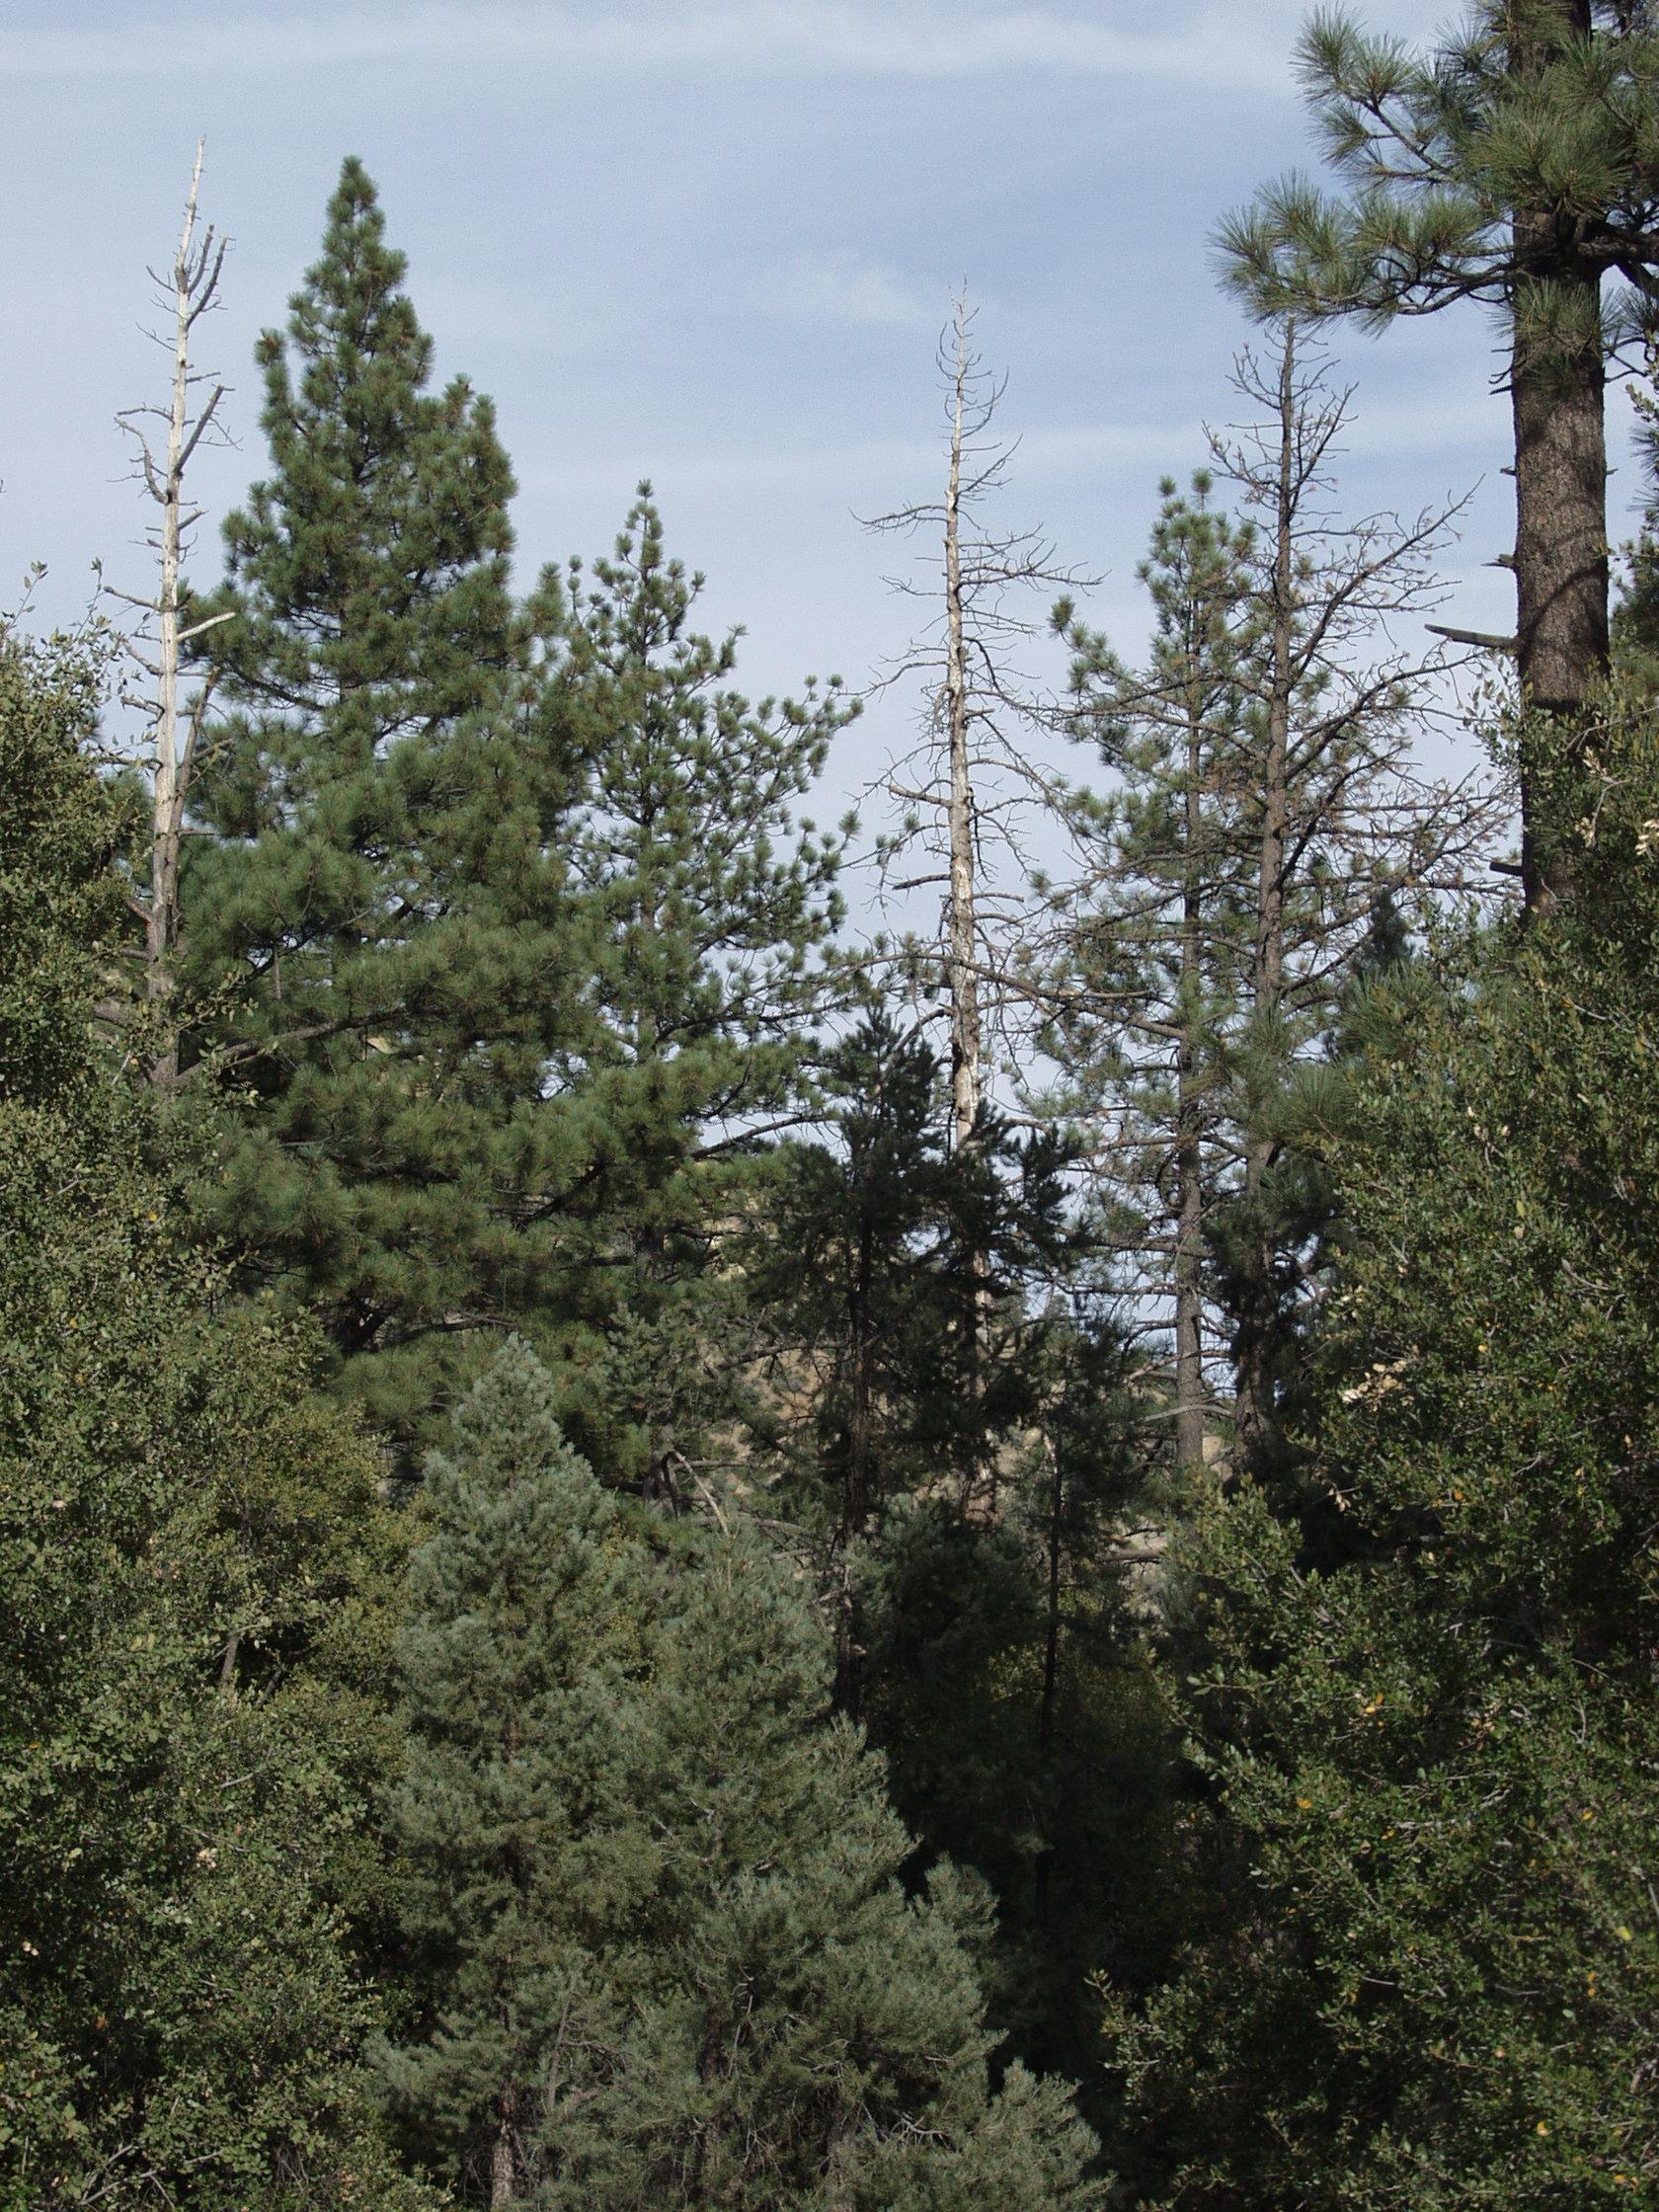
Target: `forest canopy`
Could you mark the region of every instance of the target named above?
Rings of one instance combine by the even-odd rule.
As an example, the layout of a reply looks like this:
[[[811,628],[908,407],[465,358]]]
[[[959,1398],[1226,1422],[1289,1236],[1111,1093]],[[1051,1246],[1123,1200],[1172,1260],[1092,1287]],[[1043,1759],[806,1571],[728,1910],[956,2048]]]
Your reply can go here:
[[[1659,35],[1644,5],[1488,0],[1423,49],[1320,12],[1298,50],[1327,168],[1218,216],[1217,249],[1253,333],[1217,377],[1219,428],[1146,488],[1144,649],[1116,634],[1042,531],[1009,524],[1017,462],[967,295],[943,303],[937,497],[875,517],[918,551],[913,750],[884,781],[880,822],[822,824],[824,772],[866,701],[832,676],[757,700],[646,482],[599,556],[524,558],[497,412],[465,374],[440,384],[394,220],[360,161],[344,160],[312,268],[259,345],[259,458],[213,549],[190,473],[231,400],[198,366],[201,322],[231,277],[198,164],[165,285],[172,382],[129,420],[154,528],[151,583],[63,633],[0,625],[0,2209],[951,2212],[1578,2212],[1659,2194],[1659,433],[1637,542],[1610,548],[1605,409],[1617,377],[1659,426]],[[1367,512],[1346,488],[1342,330],[1473,303],[1498,319],[1514,434],[1516,626],[1500,637],[1438,618],[1466,505]],[[913,902],[895,925],[847,889],[857,855]]]

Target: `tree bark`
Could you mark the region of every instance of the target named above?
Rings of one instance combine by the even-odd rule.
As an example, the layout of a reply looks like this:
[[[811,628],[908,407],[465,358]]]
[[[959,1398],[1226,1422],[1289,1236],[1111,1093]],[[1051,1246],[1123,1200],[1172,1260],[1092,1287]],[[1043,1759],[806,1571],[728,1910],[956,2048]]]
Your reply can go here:
[[[1521,210],[1512,221],[1513,250],[1518,271],[1511,301],[1515,324],[1511,378],[1517,515],[1516,561],[1518,672],[1524,699],[1544,723],[1535,740],[1557,754],[1546,765],[1558,775],[1584,701],[1609,669],[1609,555],[1606,509],[1605,361],[1600,319],[1601,266],[1577,251],[1555,212]],[[1564,850],[1548,814],[1549,793],[1539,790],[1540,761],[1522,759],[1522,871],[1527,906],[1536,909],[1557,904],[1571,886]],[[1549,19],[1536,11],[1511,41],[1509,64],[1513,77],[1534,76],[1592,29],[1591,0],[1560,0]],[[1564,348],[1540,335],[1534,311],[1552,294],[1565,303],[1582,342]]]
[[[976,957],[977,948],[973,801],[969,752],[970,717],[960,522],[965,397],[969,362],[966,329],[959,317],[945,534],[946,678],[950,786],[948,813],[949,870],[949,979],[954,1145],[960,1151],[972,1143],[979,1110],[981,1038]]]
[[[1605,373],[1600,346],[1587,356],[1534,357],[1518,333],[1512,377],[1517,512],[1516,550],[1518,669],[1523,697],[1543,725],[1528,734],[1530,748],[1571,749],[1583,703],[1609,668],[1609,556],[1606,515]],[[1522,758],[1522,869],[1527,906],[1535,909],[1557,904],[1570,888],[1570,873],[1548,803],[1565,795],[1540,789],[1540,769],[1565,766],[1558,754],[1548,762]],[[1599,290],[1599,272],[1579,270],[1564,276],[1592,301]]]
[[[1253,1013],[1265,1033],[1280,1015],[1285,984],[1285,873],[1290,811],[1289,739],[1293,700],[1296,606],[1295,540],[1299,490],[1296,467],[1297,408],[1295,323],[1287,320],[1282,337],[1278,384],[1279,450],[1275,496],[1269,616],[1269,660],[1260,793],[1261,817],[1251,987]],[[1273,1408],[1272,1316],[1273,1238],[1262,1215],[1265,1180],[1277,1148],[1273,1138],[1255,1129],[1246,1137],[1245,1197],[1252,1227],[1252,1274],[1240,1326],[1235,1379],[1235,1421],[1242,1458],[1259,1456],[1271,1428]]]
[[[515,2098],[510,2090],[498,2101],[498,2125],[492,2149],[490,2192],[490,2212],[504,2212],[511,2206],[516,2189],[517,2169],[514,2126]]]
[[[1202,704],[1195,699],[1189,718],[1185,806],[1185,871],[1180,941],[1181,1010],[1177,1045],[1175,1160],[1177,1191],[1174,1263],[1176,1421],[1177,1458],[1182,1466],[1203,1461],[1205,1429],[1203,1343],[1203,1130],[1200,1039],[1197,1034],[1203,990],[1203,937],[1202,800],[1203,749]]]
[[[1176,1424],[1177,1459],[1184,1465],[1203,1462],[1205,1434],[1202,1317],[1203,1298],[1203,1255],[1202,1146],[1196,1084],[1196,1053],[1188,1040],[1180,1046],[1176,1165],[1179,1195],[1175,1252]]]

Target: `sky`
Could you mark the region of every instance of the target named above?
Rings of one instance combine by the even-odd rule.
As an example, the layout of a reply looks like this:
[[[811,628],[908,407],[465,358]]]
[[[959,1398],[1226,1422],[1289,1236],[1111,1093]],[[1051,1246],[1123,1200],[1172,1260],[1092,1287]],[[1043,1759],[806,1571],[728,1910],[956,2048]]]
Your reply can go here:
[[[217,573],[216,519],[265,465],[252,348],[315,258],[327,198],[346,153],[367,163],[439,363],[493,395],[516,473],[520,570],[607,548],[641,476],[653,479],[672,550],[707,576],[706,627],[747,626],[740,679],[752,694],[792,689],[811,671],[862,687],[903,645],[916,610],[884,585],[897,556],[856,518],[937,493],[943,421],[933,351],[955,284],[969,283],[986,359],[1009,378],[999,423],[1021,438],[1000,512],[1010,526],[1041,525],[1066,561],[1098,577],[1089,617],[1131,652],[1147,626],[1136,570],[1165,473],[1184,478],[1204,460],[1203,425],[1230,420],[1229,362],[1250,330],[1216,278],[1213,230],[1261,182],[1316,160],[1294,73],[1295,0],[334,0],[0,1],[0,157],[11,291],[0,342],[0,605],[32,560],[47,563],[39,615],[68,620],[87,602],[95,556],[111,584],[142,588],[144,511],[113,416],[163,390],[145,269],[169,258],[198,134],[206,136],[202,210],[231,241],[221,314],[203,329],[199,359],[225,377],[235,448],[202,455],[193,483],[208,508],[194,574]],[[1477,487],[1454,556],[1449,619],[1490,629],[1513,625],[1508,580],[1487,564],[1512,541],[1506,402],[1490,390],[1495,332],[1471,309],[1337,341],[1339,372],[1357,387],[1341,496],[1346,507],[1409,512]],[[896,686],[839,742],[823,813],[861,790],[905,742],[916,702]],[[1445,6],[1379,0],[1370,15],[1405,37],[1432,35]],[[1612,488],[1617,532],[1638,490],[1626,459]]]

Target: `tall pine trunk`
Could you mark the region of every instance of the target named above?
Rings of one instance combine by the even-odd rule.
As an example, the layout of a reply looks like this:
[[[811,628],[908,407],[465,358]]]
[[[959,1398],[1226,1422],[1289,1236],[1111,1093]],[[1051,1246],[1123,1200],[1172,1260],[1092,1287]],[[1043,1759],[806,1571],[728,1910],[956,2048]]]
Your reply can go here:
[[[1552,748],[1572,746],[1575,721],[1588,694],[1609,670],[1609,556],[1606,510],[1605,357],[1600,313],[1601,265],[1575,249],[1553,212],[1521,210],[1511,225],[1516,259],[1523,270],[1511,302],[1515,325],[1511,379],[1517,513],[1517,655],[1523,695],[1545,723],[1537,740]],[[1553,906],[1570,887],[1565,857],[1538,783],[1538,761],[1524,758],[1522,767],[1523,886],[1529,908]],[[1510,74],[1522,78],[1537,74],[1592,30],[1591,0],[1561,0],[1548,22],[1538,10],[1510,46]],[[1554,344],[1540,329],[1551,301],[1558,303],[1566,341]]]
[[[514,2097],[509,2092],[500,2099],[497,2130],[492,2148],[491,2166],[490,2212],[504,2212],[513,2203],[516,2182],[516,2164],[514,2128]]]

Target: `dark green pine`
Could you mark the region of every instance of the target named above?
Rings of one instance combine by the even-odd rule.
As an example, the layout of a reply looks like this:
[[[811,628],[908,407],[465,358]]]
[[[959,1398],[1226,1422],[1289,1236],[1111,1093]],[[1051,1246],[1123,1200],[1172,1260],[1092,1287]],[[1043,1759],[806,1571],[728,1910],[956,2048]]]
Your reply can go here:
[[[567,797],[568,755],[540,679],[536,617],[515,611],[509,584],[511,472],[489,404],[460,379],[431,391],[433,345],[418,323],[368,177],[349,160],[330,205],[322,255],[291,303],[287,330],[261,339],[271,472],[226,523],[229,577],[211,611],[234,616],[202,637],[219,670],[216,724],[198,790],[185,920],[197,1054],[209,1055],[246,1109],[224,1164],[220,1220],[246,1254],[249,1274],[321,1317],[349,1389],[393,1436],[406,1436],[469,1369],[506,1316],[534,1325],[544,1190],[558,1178],[555,1127],[535,1110],[568,990],[574,936],[563,910],[555,830]]]
[[[885,1754],[895,1806],[929,1857],[942,1852],[988,1879],[997,1899],[994,2022],[1026,2062],[1078,2079],[1095,2108],[1097,2008],[1088,1984],[1104,1965],[1141,1981],[1160,1960],[1178,1905],[1152,1842],[1163,1780],[1151,1693],[1126,1628],[1121,1548],[1146,1463],[1144,1399],[1125,1388],[1132,1359],[1111,1324],[1073,1317],[1053,1292],[1063,1281],[1086,1312],[1089,1261],[1067,1217],[1068,1151],[1045,1129],[1024,1137],[984,1113],[977,1144],[951,1151],[948,1081],[925,1040],[877,1011],[829,1055],[823,1083],[833,1108],[830,1142],[782,1146],[773,1166],[774,1187],[736,1257],[764,1321],[765,1362],[753,1432],[780,1455],[769,1507],[812,1537],[836,1636],[835,1700]],[[976,1274],[980,1325],[965,1344],[962,1253],[986,1255]],[[1150,1855],[1158,1869],[1155,1893],[1142,1874]]]
[[[560,694],[590,778],[570,852],[592,959],[580,1048],[558,1058],[562,1128],[589,1168],[565,1211],[566,1262],[586,1333],[583,1385],[570,1410],[582,1449],[659,1489],[674,1485],[676,1465],[731,1409],[734,1381],[725,1358],[741,1331],[741,1287],[719,1259],[722,1240],[749,1210],[750,1184],[767,1142],[801,1115],[815,1025],[831,975],[841,839],[795,816],[851,711],[833,677],[822,690],[809,678],[800,700],[751,702],[731,686],[738,639],[713,640],[691,627],[702,581],[667,553],[660,516],[644,485],[610,559],[572,572]]]

